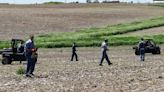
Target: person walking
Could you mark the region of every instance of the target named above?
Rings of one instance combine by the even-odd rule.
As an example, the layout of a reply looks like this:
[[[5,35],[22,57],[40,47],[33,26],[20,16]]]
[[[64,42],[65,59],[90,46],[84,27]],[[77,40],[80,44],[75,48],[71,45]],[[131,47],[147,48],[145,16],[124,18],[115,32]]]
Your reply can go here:
[[[72,54],[71,61],[73,61],[74,56],[76,59],[77,62],[78,60],[78,56],[76,52],[77,51],[76,48],[77,47],[75,41],[72,45]]]
[[[110,65],[112,64],[109,59],[107,53],[108,48],[107,47],[108,40],[104,40],[104,43],[103,41],[101,46],[102,50],[102,56],[100,62],[100,64],[98,65],[102,66],[103,60],[106,59],[106,60],[109,66]]]
[[[140,42],[139,43],[139,47],[138,45],[139,49],[140,55],[140,60],[143,61],[145,60],[145,43],[143,38],[142,37]]]
[[[34,76],[33,72],[34,72],[36,61],[37,63],[37,55],[36,51],[37,53],[37,48],[35,48],[34,39],[34,35],[30,35],[30,39],[26,41],[25,46],[25,55],[27,62],[26,77],[30,77]]]

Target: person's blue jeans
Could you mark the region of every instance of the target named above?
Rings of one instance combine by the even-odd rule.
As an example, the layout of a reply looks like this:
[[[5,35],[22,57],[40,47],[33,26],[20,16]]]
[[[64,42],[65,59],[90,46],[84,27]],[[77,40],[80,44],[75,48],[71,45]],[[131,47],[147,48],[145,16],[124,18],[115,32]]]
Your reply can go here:
[[[33,62],[32,62],[30,74],[34,74],[33,73],[35,69],[35,67],[37,60],[35,59],[33,59]]]
[[[76,52],[74,51],[73,50],[71,60],[72,62],[75,55],[76,61],[78,61],[78,56]]]
[[[27,63],[26,75],[33,74],[35,67],[36,61],[38,60],[36,60],[32,58],[31,59],[31,55],[26,55]]]
[[[107,62],[110,66],[111,63],[106,52],[107,51],[102,51],[102,56],[100,62],[100,66],[102,64],[104,59],[106,59]]]
[[[140,48],[140,60],[143,61],[145,60],[145,49],[144,48]]]

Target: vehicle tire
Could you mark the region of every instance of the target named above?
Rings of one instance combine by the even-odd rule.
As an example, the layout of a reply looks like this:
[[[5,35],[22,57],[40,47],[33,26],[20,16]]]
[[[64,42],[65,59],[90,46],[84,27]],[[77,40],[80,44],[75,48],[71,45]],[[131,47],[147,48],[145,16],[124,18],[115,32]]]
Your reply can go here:
[[[156,54],[156,51],[153,51],[152,54]]]
[[[140,55],[139,50],[136,49],[135,51],[135,55]]]
[[[156,48],[152,53],[153,54],[160,54],[161,52],[160,53],[160,48]]]
[[[160,54],[161,53],[159,48],[158,50],[157,48],[156,53],[156,54]]]
[[[12,61],[8,58],[6,57],[5,56],[2,60],[2,64],[4,65],[8,64],[11,64]]]

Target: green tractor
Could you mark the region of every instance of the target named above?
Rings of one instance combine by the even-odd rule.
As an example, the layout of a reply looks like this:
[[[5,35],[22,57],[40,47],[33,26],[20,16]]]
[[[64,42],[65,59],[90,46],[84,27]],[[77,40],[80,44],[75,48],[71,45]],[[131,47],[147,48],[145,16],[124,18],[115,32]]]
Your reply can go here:
[[[7,48],[7,49],[0,50],[0,54],[2,57],[2,61],[1,61],[3,65],[10,64],[14,61],[20,61],[21,64],[22,61],[26,61],[26,58],[24,54],[24,44],[23,46],[24,41],[20,39],[12,39],[11,42],[11,48]],[[21,46],[18,46],[19,45]]]

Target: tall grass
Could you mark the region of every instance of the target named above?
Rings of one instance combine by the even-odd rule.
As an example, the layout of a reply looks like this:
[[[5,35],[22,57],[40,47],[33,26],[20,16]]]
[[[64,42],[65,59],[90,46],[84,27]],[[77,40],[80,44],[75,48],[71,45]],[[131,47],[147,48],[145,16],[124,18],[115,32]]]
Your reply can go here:
[[[21,75],[25,74],[25,70],[26,72],[25,68],[21,67],[20,67],[16,70],[16,74]]]
[[[152,28],[157,27],[164,26],[164,17],[160,17],[156,18],[147,20],[140,21],[124,24],[119,24],[111,26],[109,26],[101,28],[94,28],[82,29],[78,31],[73,32],[69,32],[55,33],[41,35],[37,38],[36,42],[37,42],[38,47],[50,48],[59,47],[70,47],[72,43],[72,42],[76,42],[80,47],[91,46],[99,46],[102,40],[107,39],[109,40],[110,45],[115,45],[113,46],[122,45],[131,45],[136,44],[141,37],[128,37],[118,36],[116,35],[122,34],[129,33],[127,32],[132,32],[140,30]],[[155,36],[155,37],[153,36],[148,38],[153,38],[159,42],[157,43],[162,43],[164,42],[160,39],[157,38],[163,36],[163,35]]]
[[[9,48],[11,46],[9,41],[0,41],[0,49],[7,48]]]
[[[76,42],[80,47],[99,46],[101,45],[102,40],[107,39],[109,40],[109,44],[113,46],[124,45],[131,45],[136,44],[141,37],[137,36],[139,37],[127,36],[129,37],[122,36],[118,36],[119,34],[123,34],[140,30],[152,28],[157,27],[164,26],[164,17],[160,17],[148,20],[138,21],[130,23],[113,25],[114,26],[108,26],[101,28],[93,28],[83,29],[73,32],[62,32],[45,34],[41,35],[36,38],[36,45],[39,47],[45,48],[49,48],[70,47],[73,42]],[[149,36],[146,38],[153,38],[156,42],[160,44],[164,43],[164,35],[158,35],[154,36]],[[0,41],[0,48],[5,47],[9,46],[7,44],[9,43]]]
[[[111,37],[103,36],[105,37],[89,40],[91,39],[87,40],[77,40],[76,43],[77,43],[79,47],[92,47],[90,46],[95,47],[100,46],[102,41],[105,39],[108,39],[109,43],[110,46],[114,46],[127,45],[134,45],[138,43],[138,42],[141,38],[142,37],[127,36],[129,37],[119,36],[109,36]],[[52,42],[38,42],[37,45],[38,47],[47,48],[56,48],[67,47],[71,47],[71,45],[73,41],[69,40],[64,40],[66,41]],[[163,44],[164,42],[164,35],[157,35],[153,36],[146,36],[145,38],[153,39],[157,44]]]

